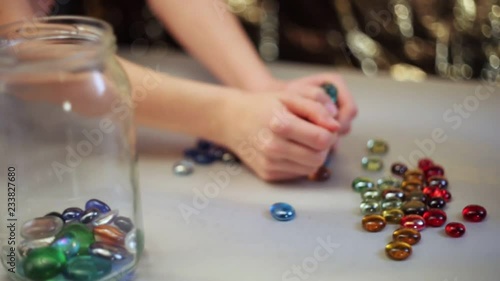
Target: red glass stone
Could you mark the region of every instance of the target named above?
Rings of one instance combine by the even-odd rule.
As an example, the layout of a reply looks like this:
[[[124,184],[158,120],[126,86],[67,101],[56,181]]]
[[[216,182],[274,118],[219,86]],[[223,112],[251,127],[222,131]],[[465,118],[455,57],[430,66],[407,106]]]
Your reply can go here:
[[[406,173],[408,169],[406,165],[401,163],[393,163],[391,167],[391,172],[395,175],[399,176],[403,176]]]
[[[440,197],[444,199],[447,203],[451,201],[452,197],[451,193],[448,191],[444,189],[436,188],[432,193],[430,196],[431,197]]]
[[[419,231],[423,231],[421,230],[425,229],[426,225],[425,219],[422,216],[418,215],[406,215],[408,216],[404,216],[401,220],[401,226],[403,227],[415,229]]]
[[[447,219],[447,216],[445,212],[439,209],[430,209],[424,213],[423,217],[425,220],[427,225],[431,226],[432,227],[440,227],[444,225]]]
[[[438,176],[444,176],[445,173],[443,168],[440,166],[437,165],[430,167],[424,172],[425,176],[426,179],[430,179],[431,177]]]
[[[427,186],[436,187],[438,187],[442,189],[447,189],[448,187],[448,181],[445,177],[441,176],[433,176],[427,179]]]
[[[462,224],[457,222],[452,222],[448,224],[447,224],[445,228],[445,231],[447,235],[454,238],[458,238],[464,235],[466,231],[466,227]]]
[[[432,160],[427,158],[423,158],[419,160],[418,164],[418,168],[424,171],[425,171],[432,166],[434,166],[434,164]]]
[[[422,189],[423,194],[429,197],[434,193],[437,188],[438,187],[433,187],[427,186]]]
[[[487,216],[487,212],[485,208],[481,206],[477,205],[468,205],[463,209],[462,214],[464,218],[468,221],[473,222],[479,222],[483,221],[486,217]]]

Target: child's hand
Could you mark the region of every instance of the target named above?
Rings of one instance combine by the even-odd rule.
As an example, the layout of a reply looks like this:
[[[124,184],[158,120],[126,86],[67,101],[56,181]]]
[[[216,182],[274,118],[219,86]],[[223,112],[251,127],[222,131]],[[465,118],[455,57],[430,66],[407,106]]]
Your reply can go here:
[[[265,180],[272,181],[293,179],[313,173],[323,163],[330,148],[337,140],[336,132],[340,126],[321,103],[299,96],[271,93],[263,95],[236,95],[229,98],[222,111],[224,124],[219,124],[224,127],[220,142],[237,154],[257,175]]]

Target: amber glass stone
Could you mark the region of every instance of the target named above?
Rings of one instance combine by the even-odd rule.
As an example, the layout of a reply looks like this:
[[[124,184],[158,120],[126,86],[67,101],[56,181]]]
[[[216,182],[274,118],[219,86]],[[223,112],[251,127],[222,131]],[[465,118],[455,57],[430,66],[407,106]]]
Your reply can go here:
[[[403,181],[401,187],[401,189],[405,192],[410,192],[422,190],[423,186],[422,182],[417,180],[410,180],[406,181]]]
[[[396,224],[400,224],[402,218],[405,216],[402,210],[398,209],[391,209],[387,210],[382,211],[382,215],[385,219],[387,223]]]
[[[386,225],[386,222],[383,216],[379,215],[371,214],[373,215],[365,215],[362,220],[362,226],[366,231],[371,232],[378,232],[384,229]]]
[[[391,165],[391,170],[392,174],[397,175],[395,176],[400,176],[402,177],[407,172],[408,168],[405,164],[401,163],[395,163]]]
[[[408,228],[399,228],[393,232],[393,240],[395,241],[399,241],[407,243],[411,245],[415,245],[416,244],[421,240],[421,236],[420,232],[414,229]]]
[[[426,203],[427,203],[428,197],[421,191],[412,191],[414,192],[406,193],[405,194],[405,199],[408,201],[415,200],[420,201]]]
[[[447,189],[448,187],[448,181],[445,177],[441,176],[433,176],[427,179],[427,186],[433,187],[437,187],[443,189]]]
[[[442,209],[446,206],[446,201],[441,197],[432,197],[428,199],[427,205],[429,208],[433,208]]]
[[[426,170],[425,171],[425,177],[426,179],[430,179],[431,177],[438,176],[444,176],[445,172],[443,168],[440,166],[436,165],[431,167]]]
[[[452,198],[452,196],[450,192],[448,190],[444,189],[436,188],[431,195],[431,197],[440,197],[444,199],[446,203],[450,202]]]
[[[399,261],[407,259],[412,253],[412,248],[410,244],[404,242],[398,241],[393,241],[386,245],[385,250],[389,258]]]
[[[422,216],[427,210],[428,209],[426,204],[420,201],[416,200],[411,200],[413,201],[408,201],[403,204],[401,208],[401,209],[405,214],[406,215],[410,215],[414,214]]]
[[[431,159],[427,158],[423,158],[419,160],[418,164],[418,168],[424,171],[433,166],[434,166],[434,162]]]
[[[399,188],[401,187],[401,183],[398,179],[391,177],[386,177],[378,180],[377,181],[377,187],[382,190],[387,189],[395,188]]]
[[[419,231],[421,231],[425,229],[426,225],[425,219],[422,216],[418,215],[407,215],[401,219],[401,226],[403,227],[415,229]]]
[[[464,235],[466,231],[466,227],[462,224],[457,222],[451,222],[446,225],[445,230],[446,234],[454,238],[458,238]]]
[[[397,198],[403,201],[405,198],[405,193],[400,189],[387,189],[382,191],[382,198],[384,199]]]
[[[310,181],[321,182],[327,181],[331,177],[331,173],[330,169],[324,166],[320,166],[316,172],[308,176],[308,178]]]
[[[483,221],[486,217],[487,216],[487,212],[485,208],[479,205],[468,205],[463,209],[462,214],[465,220],[472,222],[479,222]]]
[[[425,178],[424,179],[424,174],[421,170],[417,169],[413,169],[415,170],[409,170],[405,173],[404,178],[406,180],[415,180],[415,179],[420,181],[423,182]]]
[[[123,246],[124,244],[126,234],[119,229],[113,226],[109,225],[102,225],[94,227],[93,231],[96,241],[114,245],[119,246]]]
[[[429,209],[424,213],[423,217],[425,220],[427,225],[433,227],[440,227],[444,225],[447,219],[447,216],[445,212],[439,209]]]

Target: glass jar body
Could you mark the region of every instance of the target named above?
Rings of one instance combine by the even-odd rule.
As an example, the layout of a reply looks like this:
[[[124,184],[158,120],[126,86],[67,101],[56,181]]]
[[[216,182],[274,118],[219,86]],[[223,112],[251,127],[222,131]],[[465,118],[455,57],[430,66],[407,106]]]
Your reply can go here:
[[[0,193],[0,230],[1,262],[14,280],[122,280],[131,277],[143,248],[142,218],[136,168],[135,133],[133,122],[133,105],[126,76],[114,56],[114,38],[107,24],[89,18],[69,17],[55,17],[9,25],[0,29],[0,141],[0,182],[3,187]]]

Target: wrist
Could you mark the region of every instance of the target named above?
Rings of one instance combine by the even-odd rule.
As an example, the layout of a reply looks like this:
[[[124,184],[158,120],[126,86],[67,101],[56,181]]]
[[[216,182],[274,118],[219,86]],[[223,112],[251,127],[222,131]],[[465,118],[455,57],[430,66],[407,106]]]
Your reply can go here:
[[[281,91],[285,89],[287,84],[283,81],[275,78],[269,75],[268,76],[259,78],[254,80],[254,81],[249,80],[246,85],[243,86],[243,89],[246,90],[251,93],[262,92],[266,92]]]

